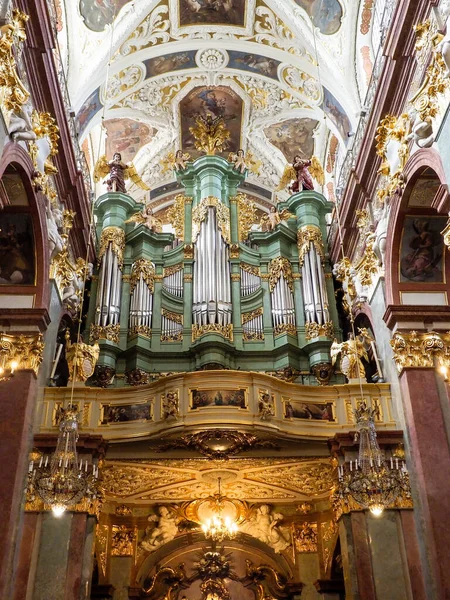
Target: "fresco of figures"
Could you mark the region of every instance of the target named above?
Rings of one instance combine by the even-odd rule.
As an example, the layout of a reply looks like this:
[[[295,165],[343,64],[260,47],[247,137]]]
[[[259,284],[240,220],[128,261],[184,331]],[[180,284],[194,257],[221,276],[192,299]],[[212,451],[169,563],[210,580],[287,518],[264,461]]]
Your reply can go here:
[[[231,135],[228,146],[222,154],[223,157],[228,158],[228,151],[236,150],[241,147],[241,128],[243,101],[234,91],[225,86],[208,87],[204,86],[195,88],[183,98],[179,106],[182,127],[180,147],[189,153],[194,160],[203,154],[195,148],[195,140],[188,128],[196,126],[195,120],[199,115],[205,118],[209,115],[214,118],[222,117]]]
[[[200,24],[244,26],[245,22],[245,16],[246,0],[179,0],[179,22],[180,26]]]
[[[444,253],[444,245],[441,233],[445,226],[447,221],[446,217],[414,216],[407,216],[404,221],[400,254],[400,282],[419,282],[442,283],[444,275],[443,261]]]
[[[341,4],[338,0],[295,0],[296,3],[307,12],[315,26],[319,29],[322,34],[331,35],[335,33],[340,29],[343,12]]]
[[[193,389],[191,392],[191,408],[195,409],[203,407],[217,406],[221,407],[225,406],[229,406],[241,408],[246,408],[246,394],[245,389],[231,390],[227,390],[223,389],[219,390],[201,390]]]
[[[306,403],[299,401],[288,399],[284,399],[284,417],[290,419],[298,419],[319,420],[334,421],[332,403]]]
[[[93,31],[98,32],[104,31],[107,25],[112,24],[114,19],[117,15],[122,7],[132,0],[80,0],[79,5],[79,10],[85,25]]]
[[[318,124],[317,120],[306,118],[299,119],[291,119],[268,126],[264,131],[265,135],[272,144],[281,151],[286,159],[290,162],[295,155],[300,151],[305,158],[311,158],[314,152],[314,145],[313,132]]]
[[[145,402],[147,403],[120,405],[103,405],[103,410],[102,425],[108,424],[134,421],[141,420],[152,420],[151,409],[151,402]]]
[[[122,159],[125,163],[129,162],[133,160],[138,150],[146,144],[150,142],[154,134],[152,127],[146,124],[129,119],[111,119],[104,122],[107,133],[106,146],[106,156],[112,156],[117,152],[121,153]]]
[[[0,213],[0,285],[34,285],[35,275],[34,241],[31,217],[30,213],[20,212],[16,211],[12,212],[7,209]]]

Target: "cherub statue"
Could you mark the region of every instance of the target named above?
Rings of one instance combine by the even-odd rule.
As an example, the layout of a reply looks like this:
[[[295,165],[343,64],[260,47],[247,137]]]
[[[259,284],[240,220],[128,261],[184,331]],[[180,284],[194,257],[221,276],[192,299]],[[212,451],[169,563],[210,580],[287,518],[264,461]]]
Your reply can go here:
[[[353,379],[358,379],[366,380],[364,364],[361,359],[369,360],[366,348],[366,343],[373,341],[373,339],[366,328],[359,328],[359,336],[354,337],[352,333],[349,334],[347,340],[339,344],[335,338],[330,351],[332,361],[332,365],[334,365],[339,354],[341,355],[340,369],[349,381]]]
[[[75,269],[73,272],[73,277],[64,288],[62,294],[62,305],[75,317],[78,313],[83,292],[84,282],[91,278],[93,273],[93,264],[88,262],[87,267],[84,259],[78,258],[75,265]]]
[[[187,162],[191,158],[189,153],[185,153],[180,149],[178,150],[177,150],[175,154],[174,167],[175,170],[185,170],[187,167]]]
[[[106,156],[102,155],[97,162],[94,169],[94,181],[97,182],[109,174],[109,178],[104,181],[107,186],[107,192],[117,192],[126,193],[125,180],[129,179],[140,188],[149,192],[150,188],[143,182],[132,162],[125,164],[122,160],[121,154],[117,152],[113,156],[113,160],[108,162]]]
[[[260,223],[261,231],[273,231],[277,226],[280,223],[284,220],[286,220],[294,216],[291,212],[284,208],[280,213],[275,206],[272,206],[270,210],[269,214],[265,215],[261,218]]]
[[[163,396],[162,403],[162,415],[163,419],[177,419],[179,415],[179,403],[178,396],[177,392],[168,392]]]
[[[290,531],[284,527],[280,527],[279,522],[283,519],[283,515],[279,513],[271,513],[271,508],[268,504],[264,504],[258,507],[258,508],[249,521],[243,523],[239,530],[246,533],[269,545],[278,554],[287,549],[291,544]]]
[[[313,176],[320,185],[324,186],[324,173],[321,165],[317,158],[313,156],[311,160],[307,159],[303,159],[300,155],[295,155],[292,165],[286,165],[286,166],[276,191],[280,191],[286,188],[292,193],[296,193],[305,190],[314,190],[313,178]]]
[[[228,157],[228,161],[234,164],[234,169],[238,171],[242,174],[244,173],[247,167],[243,149],[238,149],[237,153],[230,153]]]
[[[148,521],[158,523],[153,527],[147,527],[145,531],[145,535],[140,544],[140,548],[147,551],[152,552],[162,545],[167,543],[174,539],[178,532],[178,527],[175,516],[171,514],[166,506],[161,506],[158,511],[159,515],[152,515],[148,517]]]
[[[148,203],[143,210],[139,213],[133,215],[124,223],[129,223],[133,222],[137,225],[143,225],[151,231],[159,233],[163,232],[162,231],[162,225],[161,220],[154,216],[151,206]]]
[[[436,51],[440,52],[443,60],[448,70],[444,74],[445,78],[450,76],[450,0],[441,0],[439,7],[442,15],[446,20],[446,29],[445,33],[443,37],[436,47]]]
[[[413,109],[409,112],[409,116],[414,120],[411,127],[411,131],[407,137],[408,140],[412,138],[419,148],[427,148],[432,146],[434,142],[434,135],[431,116],[421,117],[419,112]]]
[[[259,399],[258,406],[258,414],[261,420],[269,420],[275,415],[275,411],[273,401],[271,395],[267,393],[262,393]]]

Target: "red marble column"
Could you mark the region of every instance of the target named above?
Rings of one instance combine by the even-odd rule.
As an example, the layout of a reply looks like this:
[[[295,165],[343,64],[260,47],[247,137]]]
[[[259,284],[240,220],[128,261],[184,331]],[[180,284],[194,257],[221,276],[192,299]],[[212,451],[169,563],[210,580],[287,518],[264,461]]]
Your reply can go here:
[[[72,520],[68,560],[66,575],[66,579],[65,600],[79,600],[80,596],[84,598],[85,594],[80,594],[82,569],[84,555],[87,517],[87,513],[73,513]]]
[[[414,515],[412,510],[399,510],[400,514],[405,551],[408,566],[409,578],[413,600],[427,600],[427,596],[424,585],[423,574],[417,537],[414,519]]]
[[[450,599],[450,530],[448,526],[450,519],[450,453],[445,421],[441,406],[447,399],[440,398],[436,377],[439,377],[433,369],[405,369],[400,376],[405,415],[410,441],[411,465],[413,473],[413,484],[417,499],[415,510],[419,511],[420,529],[418,538],[423,540],[422,560],[425,560],[427,570],[426,581],[427,599]]]
[[[13,600],[22,600],[27,597],[27,591],[30,578],[30,572],[33,568],[33,557],[35,545],[39,536],[40,524],[40,513],[26,513],[24,519],[18,563],[15,575],[14,590]]]
[[[12,587],[15,577],[15,556],[21,522],[22,503],[28,463],[28,455],[31,445],[32,425],[37,387],[35,374],[31,371],[19,371],[11,379],[0,383],[0,457],[2,481],[0,487],[0,598],[12,598]]]
[[[377,600],[373,575],[371,554],[365,514],[362,512],[351,512],[351,528],[353,537],[354,551],[354,558],[356,565],[359,595],[359,600]]]

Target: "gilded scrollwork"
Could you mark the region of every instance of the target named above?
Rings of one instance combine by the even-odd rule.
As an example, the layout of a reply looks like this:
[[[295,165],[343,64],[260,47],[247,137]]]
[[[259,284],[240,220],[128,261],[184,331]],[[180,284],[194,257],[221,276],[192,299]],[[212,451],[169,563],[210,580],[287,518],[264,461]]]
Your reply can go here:
[[[161,395],[162,419],[176,419],[180,416],[179,395],[178,390],[171,390]]]
[[[135,528],[130,528],[124,525],[112,525],[111,550],[111,556],[133,556],[135,544],[136,542],[137,532]]]
[[[177,264],[165,267],[164,266],[163,277],[165,278],[170,276],[174,274],[183,269],[183,264],[182,262]]]
[[[297,330],[295,325],[294,324],[286,323],[276,325],[273,329],[275,337],[276,336],[281,335],[285,333],[290,334],[296,336],[297,334]]]
[[[26,39],[25,26],[30,17],[16,8],[12,12],[11,20],[0,28],[0,85],[1,105],[6,113],[13,111],[17,113],[21,112],[22,108],[29,98],[30,94],[20,79],[17,70],[16,61],[14,55],[14,46],[24,42]]]
[[[228,141],[230,138],[230,132],[226,127],[223,117],[212,117],[210,113],[205,117],[200,115],[195,119],[196,127],[190,127],[189,129],[195,140],[195,147],[199,150],[204,152],[208,155],[215,155],[216,152],[223,152],[228,145]]]
[[[240,265],[241,270],[247,271],[246,272],[258,277],[260,276],[260,267],[258,266],[251,265],[247,263],[241,262]]]
[[[199,234],[201,225],[206,218],[208,210],[208,207],[212,206],[216,208],[217,223],[224,240],[228,245],[230,242],[230,209],[222,203],[216,196],[210,196],[202,199],[194,208],[192,212],[192,231],[193,241],[195,242]]]
[[[409,114],[403,113],[398,117],[388,114],[380,122],[375,137],[377,154],[381,157],[382,162],[378,172],[386,177],[386,184],[378,192],[378,198],[383,203],[388,198],[398,191],[403,189],[405,184],[402,173],[410,154],[409,144],[410,122]],[[397,146],[394,158],[388,155],[388,148],[392,141]]]
[[[194,257],[194,248],[193,244],[185,244],[183,252],[183,255],[185,259],[193,259]]]
[[[314,225],[305,225],[298,230],[297,235],[297,243],[299,255],[299,262],[301,267],[304,261],[304,257],[307,252],[309,252],[311,242],[312,243],[323,262],[325,254],[323,239],[321,229]]]
[[[123,264],[123,255],[125,247],[125,232],[122,228],[115,226],[108,226],[102,230],[98,254],[98,263],[100,263],[108,248],[111,244],[111,250],[117,257],[119,268],[122,268]]]
[[[111,324],[104,326],[99,325],[95,324],[91,324],[90,333],[90,344],[94,343],[101,339],[104,339],[112,342],[118,344],[120,340],[120,324]]]
[[[334,334],[334,327],[333,322],[329,321],[322,324],[319,324],[315,322],[307,322],[305,325],[305,339],[309,341],[309,340],[314,339],[321,336],[332,338]]]
[[[446,367],[450,367],[450,333],[433,332],[419,333],[414,330],[409,333],[395,333],[390,343],[393,349],[394,360],[399,372],[406,368],[433,368],[436,360],[438,364]]]
[[[247,198],[246,194],[242,193],[238,193],[235,197],[231,198],[229,202],[233,201],[237,203],[238,213],[238,233],[240,242],[244,242],[247,238],[252,226],[256,221],[256,207],[255,203]]]
[[[300,553],[304,553],[317,552],[318,548],[318,526],[317,522],[307,522],[307,521],[301,524],[295,523],[293,526],[292,534],[296,551]]]
[[[136,335],[140,335],[144,336],[148,338],[151,338],[151,327],[147,325],[135,325],[131,327],[130,327],[128,331],[130,336]]]
[[[167,212],[167,217],[169,221],[174,228],[177,239],[183,242],[185,233],[184,231],[185,223],[185,209],[186,197],[182,194],[178,194],[175,198],[174,202]]]
[[[199,325],[193,324],[192,329],[192,341],[194,342],[202,336],[211,333],[216,333],[222,336],[227,339],[231,342],[233,341],[233,324],[222,325],[217,323],[211,323],[213,324]]]
[[[154,284],[155,268],[152,262],[148,259],[140,258],[134,262],[131,270],[130,281],[130,293],[132,294],[139,280],[142,278],[146,284],[152,294],[154,290]]]
[[[293,279],[292,269],[290,261],[286,257],[279,256],[272,260],[269,265],[269,288],[271,293],[274,289],[276,284],[283,274],[285,280],[288,285],[291,292],[294,292],[294,288]]]
[[[263,315],[263,307],[260,307],[250,312],[244,313],[242,313],[241,320],[241,321],[243,325],[247,323],[257,317]]]

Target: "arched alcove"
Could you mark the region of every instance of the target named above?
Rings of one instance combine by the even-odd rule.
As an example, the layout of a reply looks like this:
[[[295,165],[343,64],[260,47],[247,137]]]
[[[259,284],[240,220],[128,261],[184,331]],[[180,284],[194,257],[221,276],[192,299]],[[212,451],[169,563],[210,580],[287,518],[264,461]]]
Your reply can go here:
[[[447,258],[441,233],[447,221],[447,217],[444,210],[447,200],[447,193],[442,166],[430,149],[415,153],[405,169],[406,186],[401,197],[394,200],[390,210],[389,225],[387,235],[386,264],[386,294],[387,304],[415,306],[448,306],[446,281],[450,275],[450,264]]]
[[[31,159],[25,150],[17,144],[9,143],[5,148],[0,165],[0,179],[1,195],[3,207],[0,211],[0,307],[4,309],[48,309],[49,288],[48,284],[49,262],[47,246],[47,231],[44,200],[35,190],[33,183],[33,167]]]

